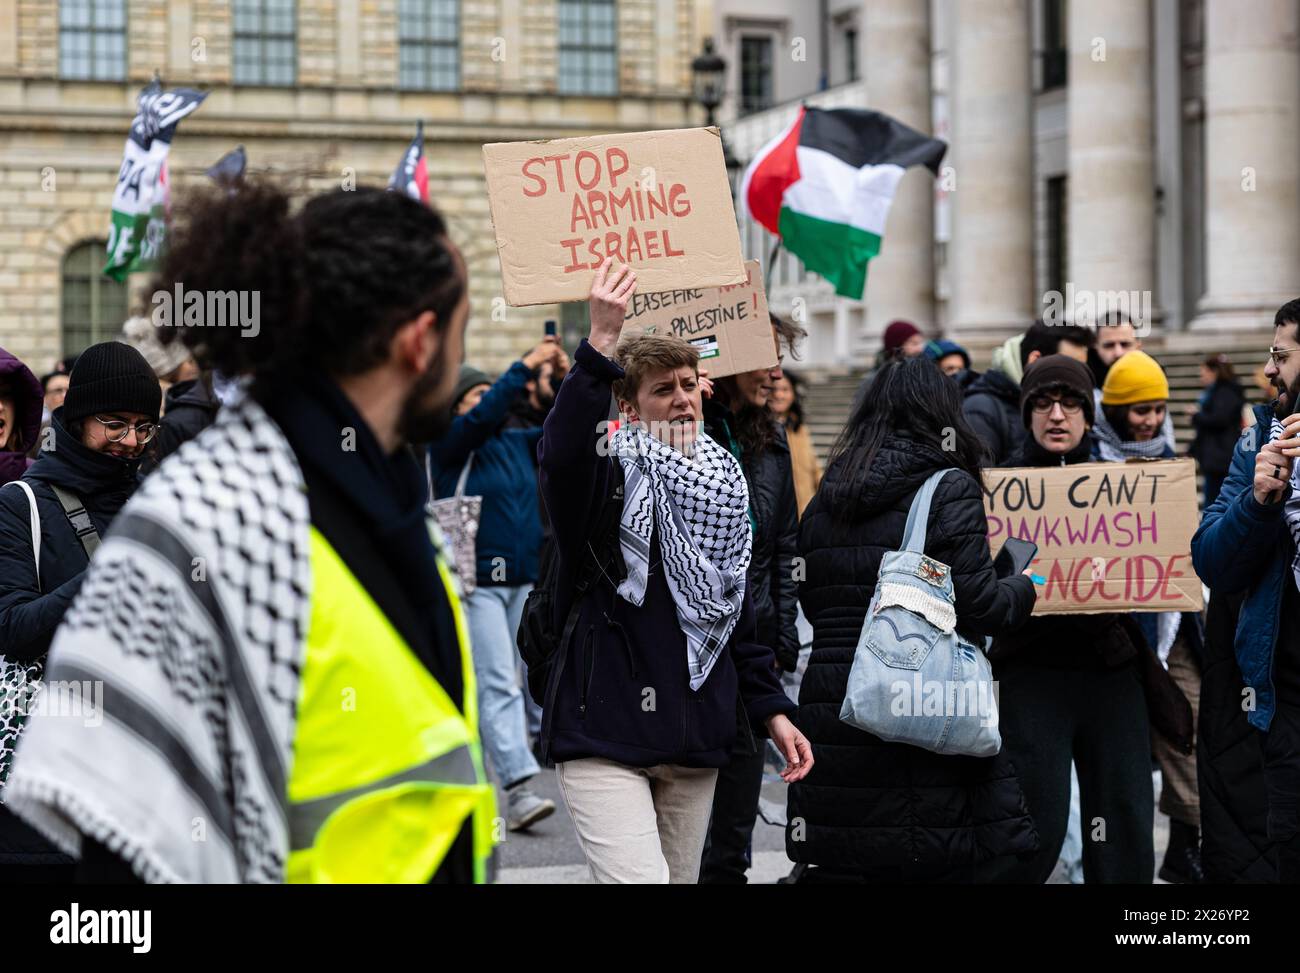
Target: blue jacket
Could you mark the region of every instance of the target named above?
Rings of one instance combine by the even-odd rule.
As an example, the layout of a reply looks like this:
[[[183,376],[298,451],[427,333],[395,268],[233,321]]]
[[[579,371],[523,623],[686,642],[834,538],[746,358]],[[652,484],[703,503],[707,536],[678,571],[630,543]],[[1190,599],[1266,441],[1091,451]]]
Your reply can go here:
[[[523,585],[536,581],[542,536],[535,456],[542,429],[502,428],[514,403],[522,396],[533,373],[520,361],[513,364],[469,412],[454,419],[447,434],[429,448],[436,497],[453,497],[460,473],[471,451],[474,455],[464,494],[482,496],[482,509],[476,543],[477,581],[480,585]]]
[[[1275,710],[1275,693],[1271,668],[1277,639],[1283,585],[1291,575],[1290,567],[1296,552],[1283,516],[1284,504],[1261,505],[1252,495],[1257,449],[1269,441],[1272,413],[1268,406],[1255,407],[1256,426],[1242,435],[1234,450],[1228,474],[1217,500],[1205,511],[1192,542],[1193,564],[1198,575],[1217,594],[1245,593],[1235,633],[1235,654],[1245,684],[1256,692],[1255,708],[1248,713],[1248,721],[1260,730],[1268,730]]]

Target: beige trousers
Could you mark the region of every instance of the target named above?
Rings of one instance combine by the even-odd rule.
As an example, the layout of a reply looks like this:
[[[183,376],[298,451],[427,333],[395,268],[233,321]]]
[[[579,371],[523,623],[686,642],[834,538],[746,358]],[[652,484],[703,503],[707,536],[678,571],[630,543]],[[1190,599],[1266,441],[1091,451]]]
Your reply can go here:
[[[603,758],[587,758],[557,763],[559,784],[596,884],[696,884],[711,811],[718,770],[665,765],[643,768],[625,766]]]

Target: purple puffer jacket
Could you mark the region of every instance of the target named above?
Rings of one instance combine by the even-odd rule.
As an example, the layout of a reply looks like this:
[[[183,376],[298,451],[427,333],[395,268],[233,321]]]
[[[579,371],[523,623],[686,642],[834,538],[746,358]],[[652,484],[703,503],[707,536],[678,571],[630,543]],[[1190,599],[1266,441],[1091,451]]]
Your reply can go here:
[[[43,392],[41,384],[32,371],[20,360],[0,347],[0,397],[12,398],[16,430],[0,424],[0,442],[9,443],[16,437],[21,441],[22,449],[0,449],[0,485],[21,478],[33,461],[26,454],[37,441],[41,424],[43,404]]]

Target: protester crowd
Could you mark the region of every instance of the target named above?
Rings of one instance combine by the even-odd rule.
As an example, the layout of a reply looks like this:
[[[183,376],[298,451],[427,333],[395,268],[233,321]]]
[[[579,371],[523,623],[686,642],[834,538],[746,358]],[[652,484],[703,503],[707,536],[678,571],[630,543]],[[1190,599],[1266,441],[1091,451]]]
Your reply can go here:
[[[802,380],[784,368],[803,332],[772,315],[773,367],[711,377],[693,345],[667,334],[620,335],[637,273],[607,258],[590,288],[590,332],[571,353],[547,335],[496,378],[463,361],[469,271],[436,208],[381,190],[326,193],[292,214],[281,190],[251,182],[235,193],[198,192],[181,207],[156,287],[260,291],[267,322],[258,335],[158,327],[142,316],[43,375],[0,349],[0,862],[30,879],[137,881],[482,881],[489,878],[499,784],[509,831],[535,829],[557,809],[530,782],[551,765],[596,882],[744,883],[769,739],[782,756],[788,791],[787,849],[797,882],[1043,882],[1061,869],[1088,882],[1150,882],[1155,874],[1153,767],[1171,834],[1158,874],[1168,882],[1300,881],[1300,417],[1300,299],[1278,309],[1265,374],[1273,400],[1250,409],[1226,355],[1204,358],[1199,401],[1188,407],[1204,505],[1191,556],[1210,595],[1207,611],[1031,615],[1040,592],[1032,571],[1000,572],[990,554],[981,483],[983,470],[1175,458],[1169,379],[1124,315],[1054,326],[1039,321],[998,348],[982,374],[965,348],[895,320],[822,471],[809,433]],[[991,756],[951,755],[866,731],[842,717],[865,621],[898,594],[892,558],[911,544],[948,593],[948,624],[967,653],[984,653],[999,685],[1001,750]],[[105,724],[95,728],[38,705],[62,686],[103,683]],[[195,817],[211,822],[213,841],[190,839]],[[801,651],[800,624],[811,624],[812,652]],[[796,702],[781,677],[803,675]]]

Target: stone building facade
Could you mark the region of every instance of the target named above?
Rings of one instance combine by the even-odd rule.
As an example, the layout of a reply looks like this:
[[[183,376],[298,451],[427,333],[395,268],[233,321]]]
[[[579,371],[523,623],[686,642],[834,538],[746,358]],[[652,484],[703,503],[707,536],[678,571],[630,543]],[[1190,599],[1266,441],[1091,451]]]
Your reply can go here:
[[[108,232],[110,202],[138,92],[157,72],[168,86],[193,86],[210,92],[202,108],[182,122],[169,161],[174,198],[236,143],[246,146],[250,173],[279,177],[302,195],[354,182],[384,185],[422,118],[432,198],[445,214],[470,266],[472,310],[468,353],[473,362],[500,370],[541,335],[544,318],[562,317],[574,328],[582,306],[504,308],[480,156],[482,143],[698,125],[703,117],[691,101],[690,62],[698,51],[707,12],[692,0],[96,0],[0,0],[0,296],[0,344],[40,369],[92,341],[110,337],[128,306],[143,299],[137,274],[121,292],[92,271]],[[443,38],[441,85],[412,84],[402,73],[404,38],[427,30]],[[582,71],[581,50],[590,41],[607,51],[604,72]],[[278,39],[282,53],[278,68],[256,56]],[[241,9],[259,16],[251,39],[239,22]],[[273,81],[248,77],[261,63]]]
[[[800,104],[876,108],[949,142],[947,180],[913,169],[901,182],[863,301],[841,299],[788,255],[778,258],[768,299],[776,310],[806,313],[808,361],[821,366],[870,363],[887,321],[900,316],[983,352],[1043,314],[1052,293],[1087,310],[1079,295],[1150,294],[1152,340],[1191,350],[1264,347],[1276,308],[1300,294],[1300,0],[829,0],[821,6],[768,0],[714,0],[712,33],[729,65],[728,98],[721,111],[724,135],[742,164],[791,121]],[[742,240],[748,256],[767,259],[773,240],[742,216]]]

